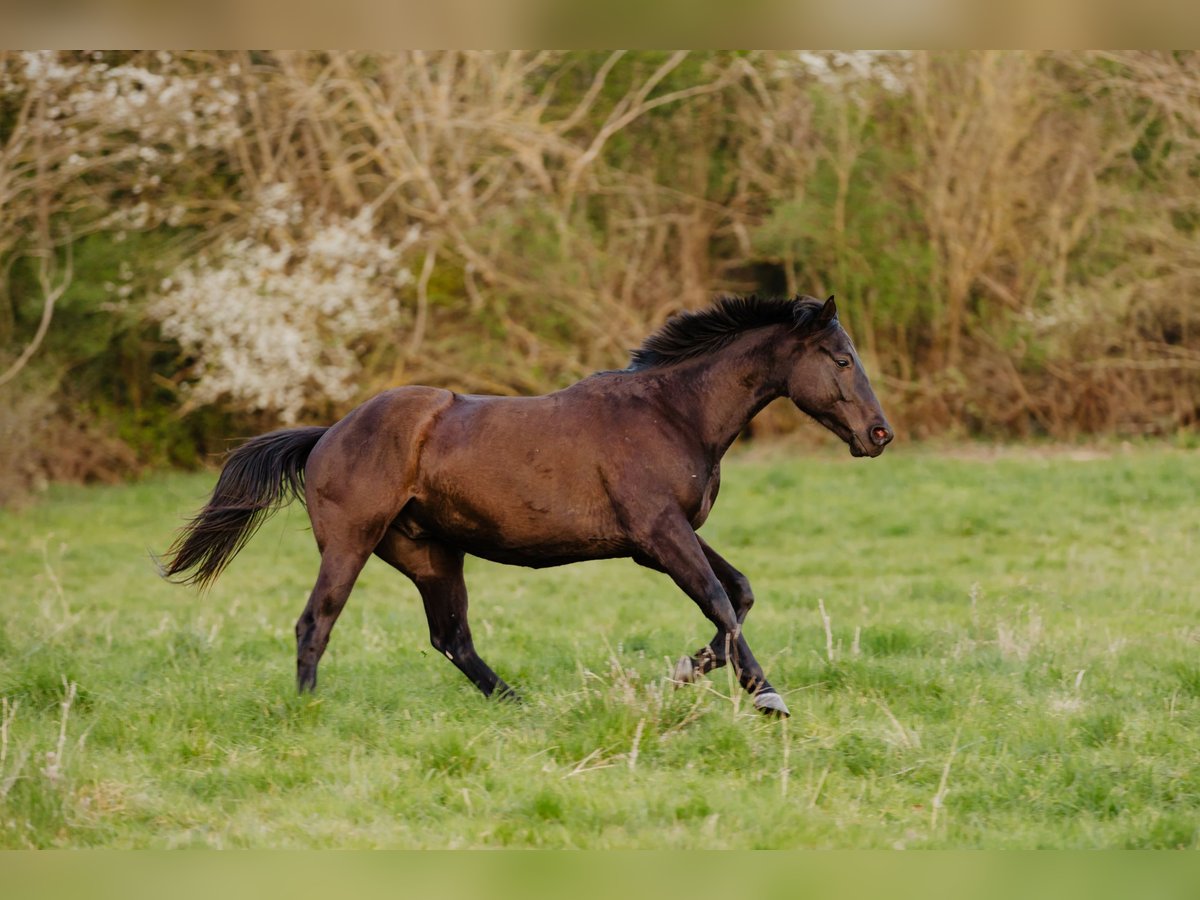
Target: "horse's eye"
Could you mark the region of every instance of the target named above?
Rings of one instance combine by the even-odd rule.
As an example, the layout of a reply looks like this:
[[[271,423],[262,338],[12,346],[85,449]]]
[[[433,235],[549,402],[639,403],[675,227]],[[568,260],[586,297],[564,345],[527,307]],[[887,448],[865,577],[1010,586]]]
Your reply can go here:
[[[850,364],[850,360],[842,358],[838,358],[834,360],[839,368],[847,368]]]

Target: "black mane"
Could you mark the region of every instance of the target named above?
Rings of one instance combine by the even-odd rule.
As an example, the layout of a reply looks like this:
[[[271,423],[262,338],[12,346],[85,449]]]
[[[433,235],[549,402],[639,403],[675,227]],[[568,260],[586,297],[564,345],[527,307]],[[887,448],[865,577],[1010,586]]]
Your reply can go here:
[[[795,299],[775,298],[762,298],[752,295],[748,297],[722,297],[705,310],[678,313],[647,338],[632,354],[629,370],[639,370],[670,365],[719,350],[747,330],[774,324],[788,324],[801,332],[811,327],[823,302],[806,296]]]

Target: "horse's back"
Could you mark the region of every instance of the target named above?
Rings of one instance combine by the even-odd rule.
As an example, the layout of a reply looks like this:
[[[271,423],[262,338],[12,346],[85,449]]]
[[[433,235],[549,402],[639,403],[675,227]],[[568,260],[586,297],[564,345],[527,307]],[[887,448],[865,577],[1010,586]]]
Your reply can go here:
[[[599,490],[601,473],[614,459],[625,453],[628,439],[639,430],[638,417],[623,407],[623,399],[597,390],[585,382],[548,395],[525,397],[458,395],[437,419],[422,450],[422,469],[449,490],[450,482],[505,485],[521,493],[553,492],[557,495],[587,495],[589,487]]]

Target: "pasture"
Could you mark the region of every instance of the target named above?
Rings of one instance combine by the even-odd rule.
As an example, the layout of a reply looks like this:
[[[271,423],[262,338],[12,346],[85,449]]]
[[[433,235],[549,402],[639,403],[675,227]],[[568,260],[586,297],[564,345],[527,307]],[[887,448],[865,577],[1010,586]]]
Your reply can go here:
[[[526,697],[522,706],[487,701],[429,645],[419,598],[411,584],[375,559],[368,565],[333,635],[316,696],[295,695],[293,625],[316,575],[317,555],[298,504],[270,521],[206,596],[159,581],[145,550],[164,550],[175,528],[206,499],[216,474],[166,475],[121,487],[56,487],[28,510],[0,512],[0,739],[0,847],[1189,847],[1200,847],[1200,503],[1200,463],[1192,453],[1163,446],[1088,453],[1016,451],[955,457],[901,445],[876,461],[852,460],[842,452],[737,451],[726,461],[722,494],[703,535],[752,580],[758,601],[745,626],[750,643],[794,715],[783,723],[758,716],[725,669],[678,691],[666,681],[675,658],[708,642],[712,628],[669,580],[623,560],[536,571],[468,561],[472,621],[480,654]]]

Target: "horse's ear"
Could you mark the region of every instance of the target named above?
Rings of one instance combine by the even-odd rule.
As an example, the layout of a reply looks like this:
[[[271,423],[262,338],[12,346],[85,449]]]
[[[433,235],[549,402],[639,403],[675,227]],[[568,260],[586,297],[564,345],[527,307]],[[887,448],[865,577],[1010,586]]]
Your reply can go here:
[[[822,328],[826,326],[836,318],[837,314],[837,310],[834,295],[830,295],[823,305],[818,313],[816,323],[816,328]]]

